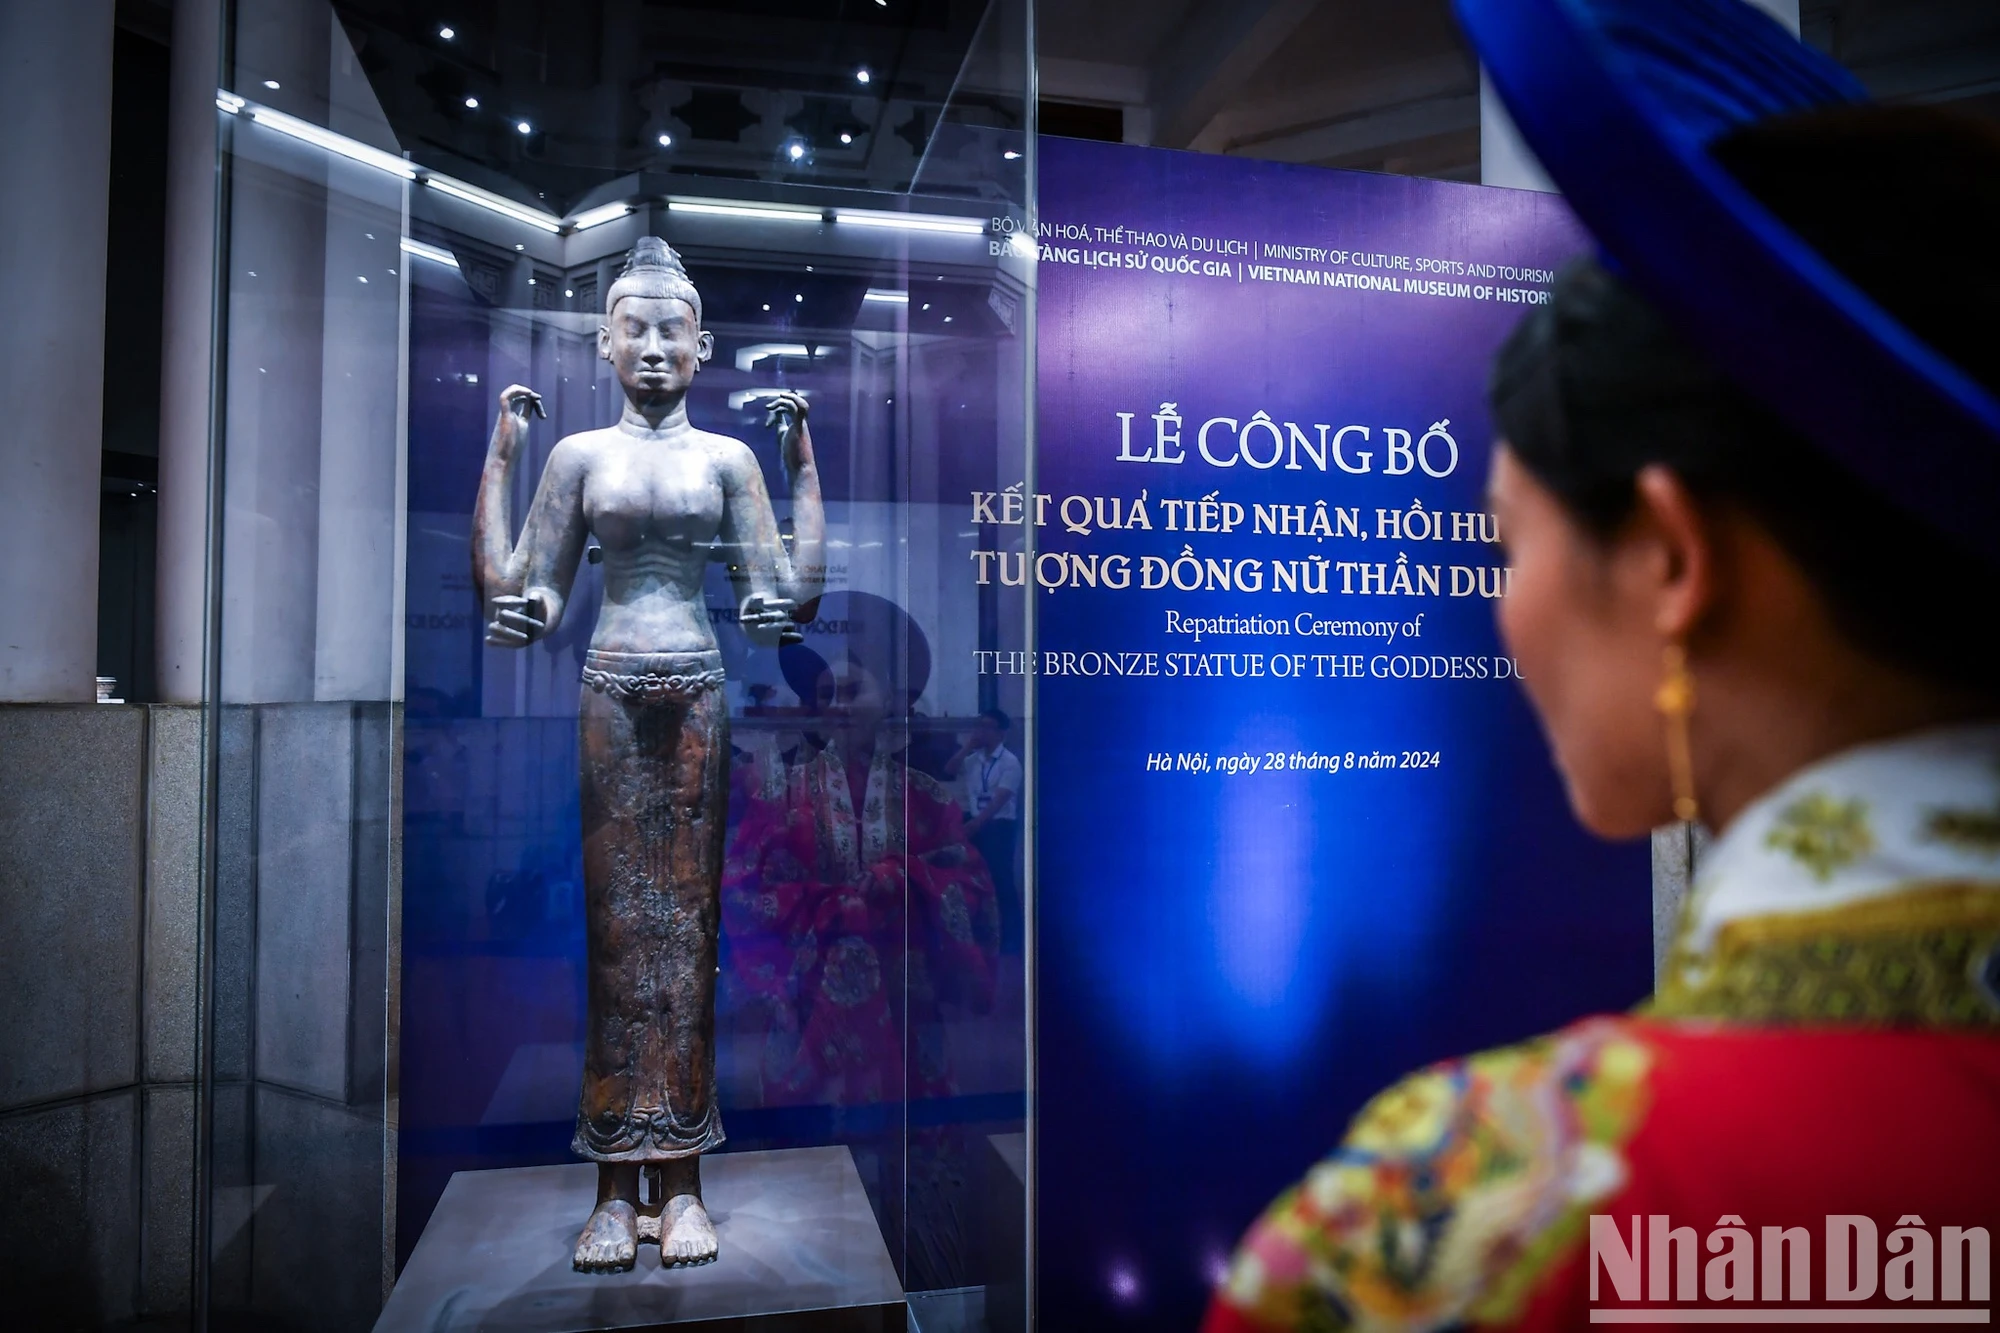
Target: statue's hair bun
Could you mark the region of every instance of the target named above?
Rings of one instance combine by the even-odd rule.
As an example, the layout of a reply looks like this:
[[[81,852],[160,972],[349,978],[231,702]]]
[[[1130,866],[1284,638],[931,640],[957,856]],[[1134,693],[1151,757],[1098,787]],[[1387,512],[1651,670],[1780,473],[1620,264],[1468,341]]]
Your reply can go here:
[[[702,316],[701,300],[685,269],[680,255],[662,239],[651,235],[640,237],[628,254],[617,278],[607,291],[605,307],[607,318],[620,299],[629,296],[646,296],[683,300],[692,308],[698,324]]]
[[[628,254],[619,277],[647,271],[664,271],[686,278],[686,271],[680,255],[660,237],[644,236],[639,239]]]

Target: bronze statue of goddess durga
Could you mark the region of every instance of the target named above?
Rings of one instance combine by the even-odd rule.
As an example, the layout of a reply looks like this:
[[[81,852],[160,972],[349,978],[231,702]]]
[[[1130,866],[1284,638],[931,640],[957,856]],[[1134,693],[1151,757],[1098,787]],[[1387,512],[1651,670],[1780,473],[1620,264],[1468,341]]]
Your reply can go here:
[[[786,551],[759,463],[744,442],[693,427],[684,402],[694,376],[714,352],[699,297],[676,253],[657,237],[641,238],[608,293],[598,349],[615,370],[626,400],[617,424],[563,437],[548,458],[518,543],[511,540],[511,471],[541,398],[519,384],[503,390],[473,518],[475,573],[487,613],[486,643],[522,648],[560,625],[588,536],[603,548],[604,597],[583,669],[579,724],[588,981],[584,1073],[572,1150],[599,1164],[597,1203],[577,1242],[573,1265],[583,1272],[631,1269],[642,1230],[658,1229],[664,1263],[689,1265],[714,1259],[718,1241],[701,1199],[698,1156],[724,1142],[715,1088],[715,999],[721,867],[726,824],[730,749],[722,663],[703,598],[704,567],[717,557],[729,562],[746,631],[774,643],[796,606],[820,596],[824,575],[824,513],[802,396],[780,393],[770,407],[791,492],[794,542]],[[653,1184],[649,1205],[639,1196],[642,1167]]]

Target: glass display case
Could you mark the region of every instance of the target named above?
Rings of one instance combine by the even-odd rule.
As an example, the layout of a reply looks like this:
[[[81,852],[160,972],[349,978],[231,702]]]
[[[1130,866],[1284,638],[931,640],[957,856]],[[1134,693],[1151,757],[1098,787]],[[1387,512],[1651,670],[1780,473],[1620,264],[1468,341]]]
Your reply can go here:
[[[222,26],[210,620],[211,869],[203,1016],[201,1282],[211,1325],[320,1329],[660,1327],[1023,1328],[1033,848],[1024,790],[1010,819],[967,819],[975,726],[1032,770],[1031,680],[979,673],[980,654],[1029,647],[1027,589],[975,581],[969,553],[1030,534],[975,529],[969,496],[1032,485],[1034,270],[1031,6],[1018,0],[492,3],[419,9],[374,1],[236,0]],[[634,1260],[579,1272],[578,1237],[608,1181],[636,1173]],[[694,1150],[719,1257],[686,1249],[678,1220]],[[510,604],[545,626],[524,647],[489,641]],[[601,334],[634,290],[662,323]],[[513,576],[474,560],[479,536],[514,555]],[[573,518],[558,540],[521,532],[544,512]],[[563,584],[555,612],[526,565]],[[499,420],[512,466],[488,465]]]

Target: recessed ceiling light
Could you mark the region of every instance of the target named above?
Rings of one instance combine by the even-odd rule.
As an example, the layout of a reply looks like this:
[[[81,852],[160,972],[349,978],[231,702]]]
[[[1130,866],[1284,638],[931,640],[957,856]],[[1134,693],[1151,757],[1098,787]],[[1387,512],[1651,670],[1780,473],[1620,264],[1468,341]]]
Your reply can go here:
[[[805,153],[805,147],[798,143],[792,143],[787,150],[788,155],[792,161],[796,161],[801,160]]]
[[[672,136],[667,133],[662,133],[657,136],[658,145],[663,148],[671,147],[673,142]]]
[[[565,289],[564,294],[566,298],[574,298],[574,293],[573,289]]]
[[[871,82],[872,75],[868,68],[864,66],[857,68],[855,75],[856,81],[864,85]]]
[[[922,303],[921,310],[927,311],[931,308],[929,303]]]
[[[517,252],[524,251],[525,247],[523,243],[516,243],[514,247]]]
[[[440,39],[447,41],[453,40],[457,35],[454,28],[447,26],[441,26],[438,30],[438,35]]]
[[[263,81],[263,85],[266,89],[273,90],[278,90],[281,86],[280,82],[274,79],[267,79]]]
[[[769,312],[771,308],[770,303],[762,303],[762,310],[765,312]]]
[[[477,109],[480,105],[478,97],[468,96],[464,101],[464,106],[468,109]]]
[[[516,126],[517,132],[524,136],[533,133],[533,128],[530,122],[523,120],[517,122]]]
[[[943,318],[943,323],[948,323],[952,322],[952,316],[948,315]]]
[[[1021,153],[1011,149],[1003,152],[1003,158],[1010,161],[1017,160],[1021,157]]]

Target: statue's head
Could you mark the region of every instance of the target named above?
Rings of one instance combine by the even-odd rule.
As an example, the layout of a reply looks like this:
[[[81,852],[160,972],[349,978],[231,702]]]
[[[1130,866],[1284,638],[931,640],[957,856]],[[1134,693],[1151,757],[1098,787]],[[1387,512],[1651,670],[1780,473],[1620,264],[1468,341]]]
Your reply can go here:
[[[658,237],[642,237],[630,252],[620,273],[607,294],[605,323],[600,329],[600,355],[612,365],[629,399],[636,403],[677,398],[686,392],[696,371],[713,355],[713,336],[701,328],[701,301],[676,252]]]

